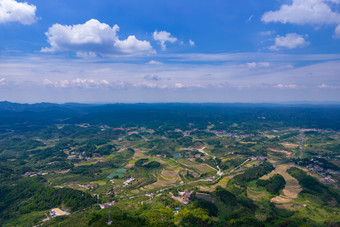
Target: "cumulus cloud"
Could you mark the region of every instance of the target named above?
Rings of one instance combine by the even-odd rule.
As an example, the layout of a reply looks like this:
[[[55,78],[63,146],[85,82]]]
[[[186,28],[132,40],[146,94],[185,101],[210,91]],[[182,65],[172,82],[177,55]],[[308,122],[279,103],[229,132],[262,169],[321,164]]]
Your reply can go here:
[[[36,6],[34,5],[29,5],[27,2],[21,3],[14,0],[0,0],[0,23],[14,22],[18,22],[25,25],[30,25],[36,22]]]
[[[340,14],[332,10],[330,6],[327,2],[327,0],[293,0],[292,5],[285,5],[287,4],[282,5],[280,9],[276,11],[270,11],[265,13],[262,17],[262,21],[266,23],[273,22],[289,23],[302,25],[305,24],[313,24],[317,25],[328,24],[340,24]],[[339,0],[332,0],[328,2],[339,3]]]
[[[189,40],[189,45],[191,46],[195,46],[195,42],[191,40]]]
[[[277,36],[275,39],[275,43],[274,45],[270,47],[270,49],[275,50],[282,48],[295,49],[293,48],[303,47],[309,45],[309,44],[302,35],[299,35],[295,33],[290,33],[283,36]]]
[[[112,27],[95,19],[91,19],[84,24],[72,25],[65,25],[55,24],[45,33],[48,39],[50,46],[42,49],[41,52],[52,52],[75,51],[78,56],[93,56],[97,54],[128,54],[132,55],[147,54],[153,53],[153,49],[148,41],[144,41],[138,40],[133,34],[124,40],[120,40],[117,34],[119,30],[119,26],[115,25]]]
[[[168,42],[173,43],[179,40],[175,37],[171,36],[171,33],[164,31],[159,31],[161,32],[155,31],[153,34],[153,36],[154,40],[158,41],[160,43],[162,50],[166,50],[166,44],[164,43]]]

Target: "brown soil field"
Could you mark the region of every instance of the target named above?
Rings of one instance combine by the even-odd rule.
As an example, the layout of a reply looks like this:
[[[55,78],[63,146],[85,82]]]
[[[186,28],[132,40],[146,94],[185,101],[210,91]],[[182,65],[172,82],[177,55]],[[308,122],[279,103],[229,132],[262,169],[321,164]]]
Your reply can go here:
[[[132,163],[128,164],[123,168],[127,168],[128,169],[133,167],[135,165]]]
[[[70,172],[70,169],[65,170],[55,171],[55,173],[60,174],[64,174]]]
[[[292,152],[287,151],[283,150],[271,149],[268,150],[278,153],[282,153],[286,155],[288,157],[290,157],[292,153]]]
[[[163,169],[161,173],[162,176],[166,176],[175,177],[178,175],[179,170],[176,171],[167,169]]]

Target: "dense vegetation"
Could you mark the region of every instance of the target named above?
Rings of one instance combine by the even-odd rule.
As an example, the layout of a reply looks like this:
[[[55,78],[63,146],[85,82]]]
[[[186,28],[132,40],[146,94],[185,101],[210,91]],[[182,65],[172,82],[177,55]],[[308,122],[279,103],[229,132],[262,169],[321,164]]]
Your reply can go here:
[[[265,187],[267,191],[273,194],[279,194],[280,190],[282,190],[285,186],[286,183],[284,178],[279,174],[276,174],[267,180],[258,180],[256,183],[258,186]]]
[[[0,224],[9,219],[15,218],[20,215],[35,211],[50,209],[62,205],[68,207],[69,211],[77,211],[90,206],[98,201],[88,193],[67,188],[58,189],[49,187],[47,182],[40,178],[35,179],[25,179],[18,181],[18,184],[14,186],[0,187],[0,194],[1,199],[0,204]]]
[[[275,168],[268,162],[266,161],[262,163],[262,164],[252,168],[247,169],[245,172],[236,176],[230,181],[229,182],[230,185],[236,185],[240,187],[241,189],[245,190],[246,187],[248,182],[259,179],[261,177],[271,172]]]

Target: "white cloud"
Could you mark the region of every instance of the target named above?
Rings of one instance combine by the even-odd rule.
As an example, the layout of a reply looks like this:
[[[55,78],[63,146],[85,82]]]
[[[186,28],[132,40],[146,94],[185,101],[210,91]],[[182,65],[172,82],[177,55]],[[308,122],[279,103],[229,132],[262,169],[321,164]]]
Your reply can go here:
[[[190,47],[191,46],[195,46],[195,42],[191,40],[189,40]]]
[[[297,85],[293,84],[283,85],[285,84],[278,84],[274,87],[281,88],[288,88],[292,89],[297,88]]]
[[[185,86],[181,83],[176,83],[175,86],[177,88],[183,88]]]
[[[29,5],[27,2],[21,3],[14,0],[0,0],[0,23],[14,22],[18,22],[25,25],[30,25],[36,22],[36,6],[34,5]]]
[[[48,38],[48,42],[51,46],[42,49],[41,52],[53,52],[72,51],[77,52],[77,56],[88,56],[92,57],[96,54],[132,54],[130,55],[148,54],[153,53],[153,49],[148,41],[140,41],[134,36],[130,36],[125,40],[119,40],[117,33],[119,30],[119,26],[115,25],[112,27],[95,19],[91,19],[84,24],[72,25],[71,26],[65,25],[55,24],[45,33]]]
[[[47,79],[46,78],[43,82],[43,84],[48,85],[54,85],[54,87],[59,88],[57,87],[66,88],[70,87],[87,88],[95,88],[108,86],[111,84],[106,80],[102,79],[104,80],[85,79],[77,78],[73,80],[62,80],[58,82],[52,82],[51,80]]]
[[[324,84],[317,86],[317,88],[324,89],[339,89],[340,87],[340,86],[332,86]]]
[[[262,21],[266,23],[273,22],[289,23],[302,25],[305,24],[321,25],[326,24],[340,24],[340,14],[332,10],[330,5],[328,4],[326,0],[293,0],[292,5],[285,5],[287,4],[282,5],[280,9],[276,11],[270,11],[265,13],[262,17]],[[327,0],[334,3],[339,3],[339,0]]]
[[[338,25],[335,30],[334,38],[338,38],[339,40],[340,36],[340,25]]]
[[[306,41],[302,35],[299,35],[295,33],[290,33],[283,36],[277,36],[275,39],[275,44],[269,48],[273,50],[277,50],[280,48],[285,48],[292,49],[309,45],[309,42]]]
[[[6,79],[5,78],[1,78],[0,81],[0,85],[4,85],[6,83]]]
[[[147,62],[148,65],[162,65],[162,62],[157,61],[153,60],[149,60],[151,61]]]
[[[328,88],[331,87],[325,84],[323,84],[317,87],[320,88]]]
[[[55,83],[56,88],[57,87],[59,86],[63,88],[64,88],[68,87],[70,83],[69,82],[68,80],[63,80],[61,81],[59,82],[61,83]]]
[[[43,82],[44,85],[51,85],[54,83],[52,81],[48,79],[44,79]]]
[[[258,68],[258,67],[262,68],[269,67],[270,65],[270,63],[268,62],[248,62],[247,65],[249,68]]]
[[[123,53],[133,54],[136,53],[148,53],[152,52],[152,48],[149,42],[144,40],[145,41],[141,41],[139,40],[134,36],[130,36],[125,40],[117,40],[115,44],[113,45],[116,47]]]
[[[159,41],[161,46],[162,50],[166,50],[166,46],[165,43],[168,42],[173,43],[179,40],[175,37],[173,37],[172,38],[171,33],[164,31],[159,31],[161,32],[155,31],[153,34],[153,36],[154,40]]]
[[[104,79],[100,80],[88,79],[84,79],[78,78],[71,80],[66,79],[58,81],[53,82],[52,80],[48,79],[45,78],[42,82],[43,85],[54,86],[52,87],[59,88],[70,88],[74,87],[81,88],[96,88],[108,86],[111,85],[109,84],[111,83]]]

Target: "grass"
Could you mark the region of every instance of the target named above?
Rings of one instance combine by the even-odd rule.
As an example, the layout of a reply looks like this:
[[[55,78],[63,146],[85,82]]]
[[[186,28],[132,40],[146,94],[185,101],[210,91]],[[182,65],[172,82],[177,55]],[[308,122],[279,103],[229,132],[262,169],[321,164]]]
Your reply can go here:
[[[100,180],[102,181],[98,181],[90,182],[93,184],[105,185],[106,183],[107,182]]]
[[[15,218],[8,221],[4,226],[18,226],[29,227],[33,226],[37,224],[46,217],[45,213],[49,212],[46,210],[44,211],[39,211],[33,212],[26,214],[23,215],[18,218]]]
[[[247,192],[247,194],[248,198],[252,199],[256,199],[254,200],[260,202],[269,202],[273,195],[267,192],[265,188],[261,187],[258,187],[256,184],[256,180],[248,183]]]
[[[307,218],[313,221],[314,223],[319,224],[325,224],[326,221],[339,222],[340,222],[340,209],[338,208],[334,208],[322,206],[318,205],[319,204],[311,203],[313,204],[308,204],[306,207],[298,208],[293,216],[293,218],[301,219],[306,218]]]

